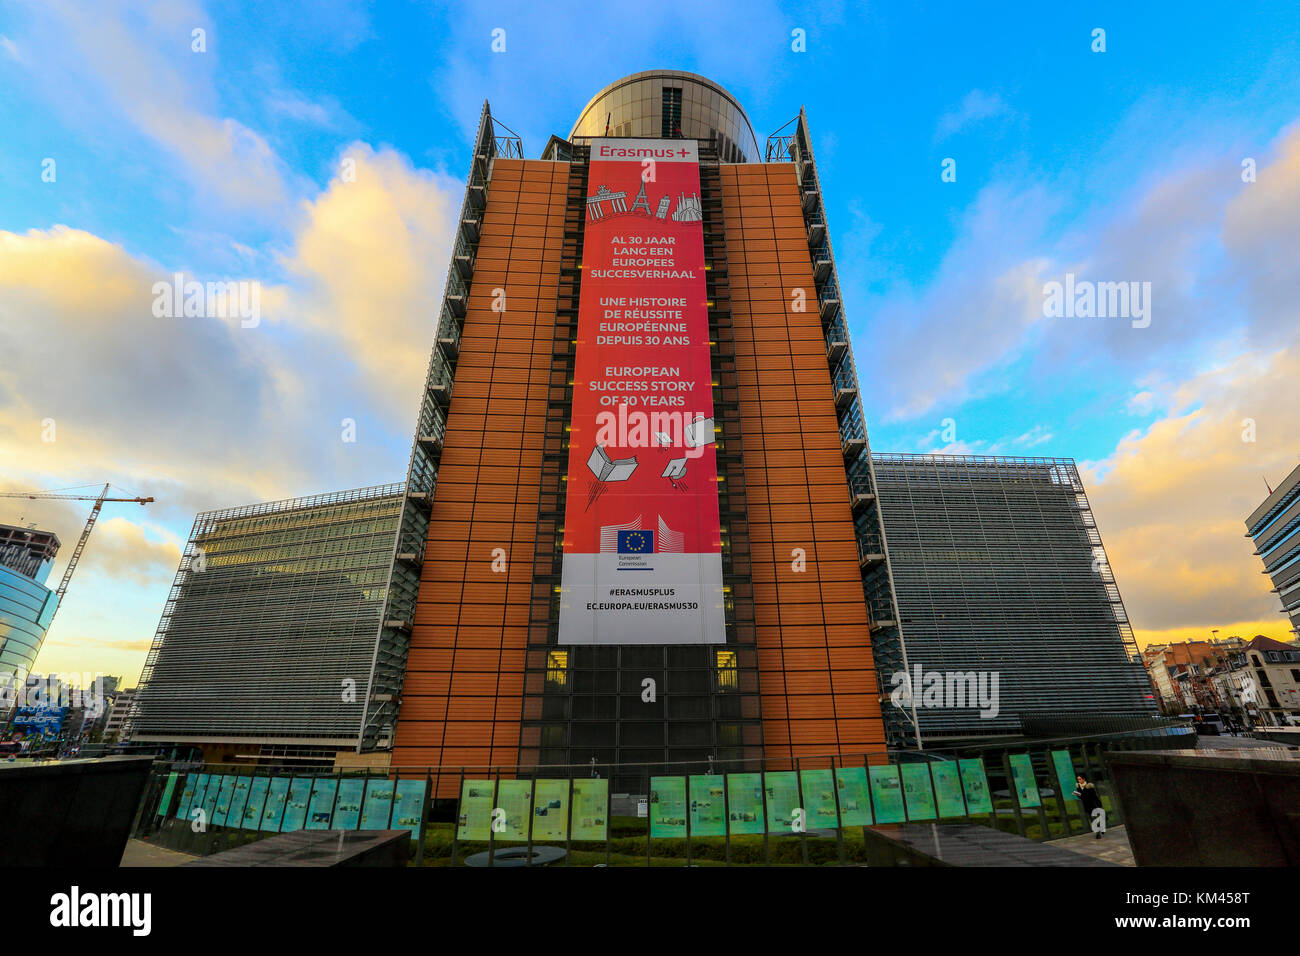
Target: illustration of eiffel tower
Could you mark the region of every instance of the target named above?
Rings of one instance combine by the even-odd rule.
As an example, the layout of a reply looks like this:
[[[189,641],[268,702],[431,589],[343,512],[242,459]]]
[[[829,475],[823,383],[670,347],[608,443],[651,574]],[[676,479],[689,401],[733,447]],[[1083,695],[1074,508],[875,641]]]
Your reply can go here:
[[[646,195],[646,185],[643,179],[638,193],[631,208],[631,213],[635,213],[638,208],[643,208],[647,216],[653,215]]]

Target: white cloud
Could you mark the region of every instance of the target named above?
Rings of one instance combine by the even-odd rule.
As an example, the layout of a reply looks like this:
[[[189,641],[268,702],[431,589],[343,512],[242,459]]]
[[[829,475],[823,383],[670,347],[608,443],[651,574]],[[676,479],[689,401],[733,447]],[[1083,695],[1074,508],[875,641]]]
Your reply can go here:
[[[217,39],[211,22],[199,4],[183,0],[160,0],[142,5],[119,0],[99,0],[92,16],[83,5],[68,0],[49,0],[31,7],[30,33],[23,37],[23,46],[32,52],[23,59],[32,74],[33,88],[40,91],[80,129],[100,123],[116,123],[123,119],[136,131],[175,160],[197,190],[243,209],[280,213],[292,194],[287,168],[262,135],[234,118],[215,115],[212,105],[216,98],[211,77],[216,68]],[[207,30],[207,52],[195,52],[190,48],[193,29]]]
[[[975,89],[968,92],[957,107],[944,113],[939,119],[934,136],[936,142],[942,141],[971,127],[991,119],[1007,119],[1015,116],[1015,112],[1000,95]]]
[[[1257,183],[1243,184],[1237,158],[1223,155],[1160,173],[1132,188],[1132,196],[1080,219],[1059,235],[1049,235],[1048,225],[1064,206],[1061,187],[993,185],[982,190],[961,221],[959,232],[932,282],[920,293],[902,285],[866,305],[871,324],[856,336],[857,353],[880,382],[886,420],[904,419],[965,400],[997,380],[986,373],[1035,352],[1035,370],[1095,368],[1100,373],[1178,379],[1195,374],[1205,355],[1271,347],[1289,339],[1300,321],[1300,177],[1300,128],[1297,124],[1261,153]],[[1043,318],[1043,283],[1064,280],[1066,273],[1090,282],[1151,282],[1151,326],[1136,329],[1128,318]],[[858,278],[856,270],[846,270],[850,287]]]
[[[272,294],[282,299],[286,317],[339,352],[356,370],[362,391],[376,397],[381,407],[405,427],[414,423],[414,412],[435,335],[438,310],[463,196],[464,185],[445,176],[414,169],[406,158],[388,149],[377,153],[364,144],[353,144],[344,152],[343,161],[355,164],[355,180],[347,181],[337,175],[323,193],[303,207],[305,214],[292,251],[282,263],[290,281]]]
[[[884,414],[888,420],[905,419],[925,413],[941,401],[957,403],[970,395],[975,374],[1007,360],[1022,346],[1032,328],[1043,320],[1041,289],[1047,262],[1030,257],[1031,241],[1041,234],[1053,203],[1045,191],[1035,186],[1019,191],[998,187],[983,190],[965,217],[960,234],[932,282],[922,293],[900,288],[866,308],[872,319],[865,335],[859,333],[856,351],[865,373],[888,384],[876,393],[890,403]]]
[[[261,325],[243,329],[238,319],[154,317],[152,285],[173,272],[88,232],[61,226],[19,234],[0,231],[0,452],[6,488],[45,489],[106,480],[158,499],[143,511],[134,505],[107,505],[52,632],[58,667],[95,658],[90,643],[78,659],[73,634],[126,646],[154,628],[186,534],[197,511],[402,479],[463,186],[412,166],[396,152],[355,144],[345,154],[356,163],[356,182],[335,181],[304,208],[292,247],[278,262],[288,282],[263,286]],[[0,521],[34,520],[63,538],[58,575],[84,525],[89,503],[0,499]],[[355,445],[339,441],[342,414],[362,422]],[[264,282],[258,275],[196,277]],[[54,441],[42,441],[46,419],[54,421]]]
[[[1080,464],[1102,536],[1134,626],[1152,630],[1269,619],[1278,605],[1245,531],[1245,519],[1266,496],[1265,477],[1275,485],[1300,461],[1300,401],[1279,401],[1279,396],[1295,396],[1300,374],[1300,351],[1293,346],[1267,355],[1244,356],[1207,370],[1152,397],[1165,412],[1150,428],[1127,435],[1105,461]],[[1243,441],[1243,419],[1254,419],[1256,442]]]

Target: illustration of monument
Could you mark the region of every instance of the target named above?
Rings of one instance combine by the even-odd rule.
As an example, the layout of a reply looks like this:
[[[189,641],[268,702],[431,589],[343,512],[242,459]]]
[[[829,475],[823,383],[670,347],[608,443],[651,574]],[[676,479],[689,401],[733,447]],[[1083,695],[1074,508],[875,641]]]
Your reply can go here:
[[[637,195],[631,208],[631,212],[635,213],[638,208],[642,208],[647,216],[651,215],[650,205],[646,196],[646,185],[643,179]]]
[[[614,213],[627,213],[626,191],[616,192],[610,191],[607,185],[601,184],[598,189],[596,194],[587,198],[587,208],[592,221],[602,219],[606,214],[602,204],[608,202]]]
[[[690,198],[681,193],[677,206],[672,215],[672,219],[679,222],[702,221],[702,209],[699,197],[694,193]]]

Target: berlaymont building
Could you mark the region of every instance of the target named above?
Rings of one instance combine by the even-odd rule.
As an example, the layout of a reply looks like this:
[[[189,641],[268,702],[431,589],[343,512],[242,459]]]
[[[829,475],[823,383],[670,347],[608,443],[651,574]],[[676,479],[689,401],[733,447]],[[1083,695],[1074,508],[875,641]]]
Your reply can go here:
[[[648,772],[779,768],[983,734],[1014,734],[1043,714],[1149,716],[1155,709],[1079,475],[1070,460],[872,455],[861,392],[872,387],[871,357],[852,350],[808,117],[800,113],[760,141],[742,104],[716,83],[692,73],[650,70],[609,83],[535,159],[484,104],[442,301],[429,303],[432,353],[404,484],[201,517],[195,533],[209,544],[208,571],[180,570],[141,695],[140,728],[151,741],[223,735],[242,749],[332,746],[385,753],[392,767],[525,769],[594,763],[612,769],[613,790],[636,792]],[[1000,716],[892,699],[898,677],[917,669],[999,673]],[[234,706],[201,689],[228,674],[261,674],[257,697]],[[308,624],[236,596],[252,590],[316,615]],[[364,547],[338,540],[350,521],[365,526]],[[336,687],[356,674],[358,700],[339,702]],[[316,539],[335,541],[336,554],[302,550]],[[439,780],[436,797],[457,794],[454,774]]]

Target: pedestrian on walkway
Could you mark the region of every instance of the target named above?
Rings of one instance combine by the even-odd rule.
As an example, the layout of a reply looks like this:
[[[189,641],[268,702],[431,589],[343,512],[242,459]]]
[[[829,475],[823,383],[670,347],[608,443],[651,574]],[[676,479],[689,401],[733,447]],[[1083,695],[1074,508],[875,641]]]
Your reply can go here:
[[[1105,825],[1105,817],[1100,796],[1095,786],[1082,775],[1076,775],[1076,782],[1077,786],[1073,793],[1082,803],[1086,818],[1091,822],[1094,818],[1094,811],[1102,810],[1100,828],[1094,828],[1096,838],[1100,839],[1104,833]]]

